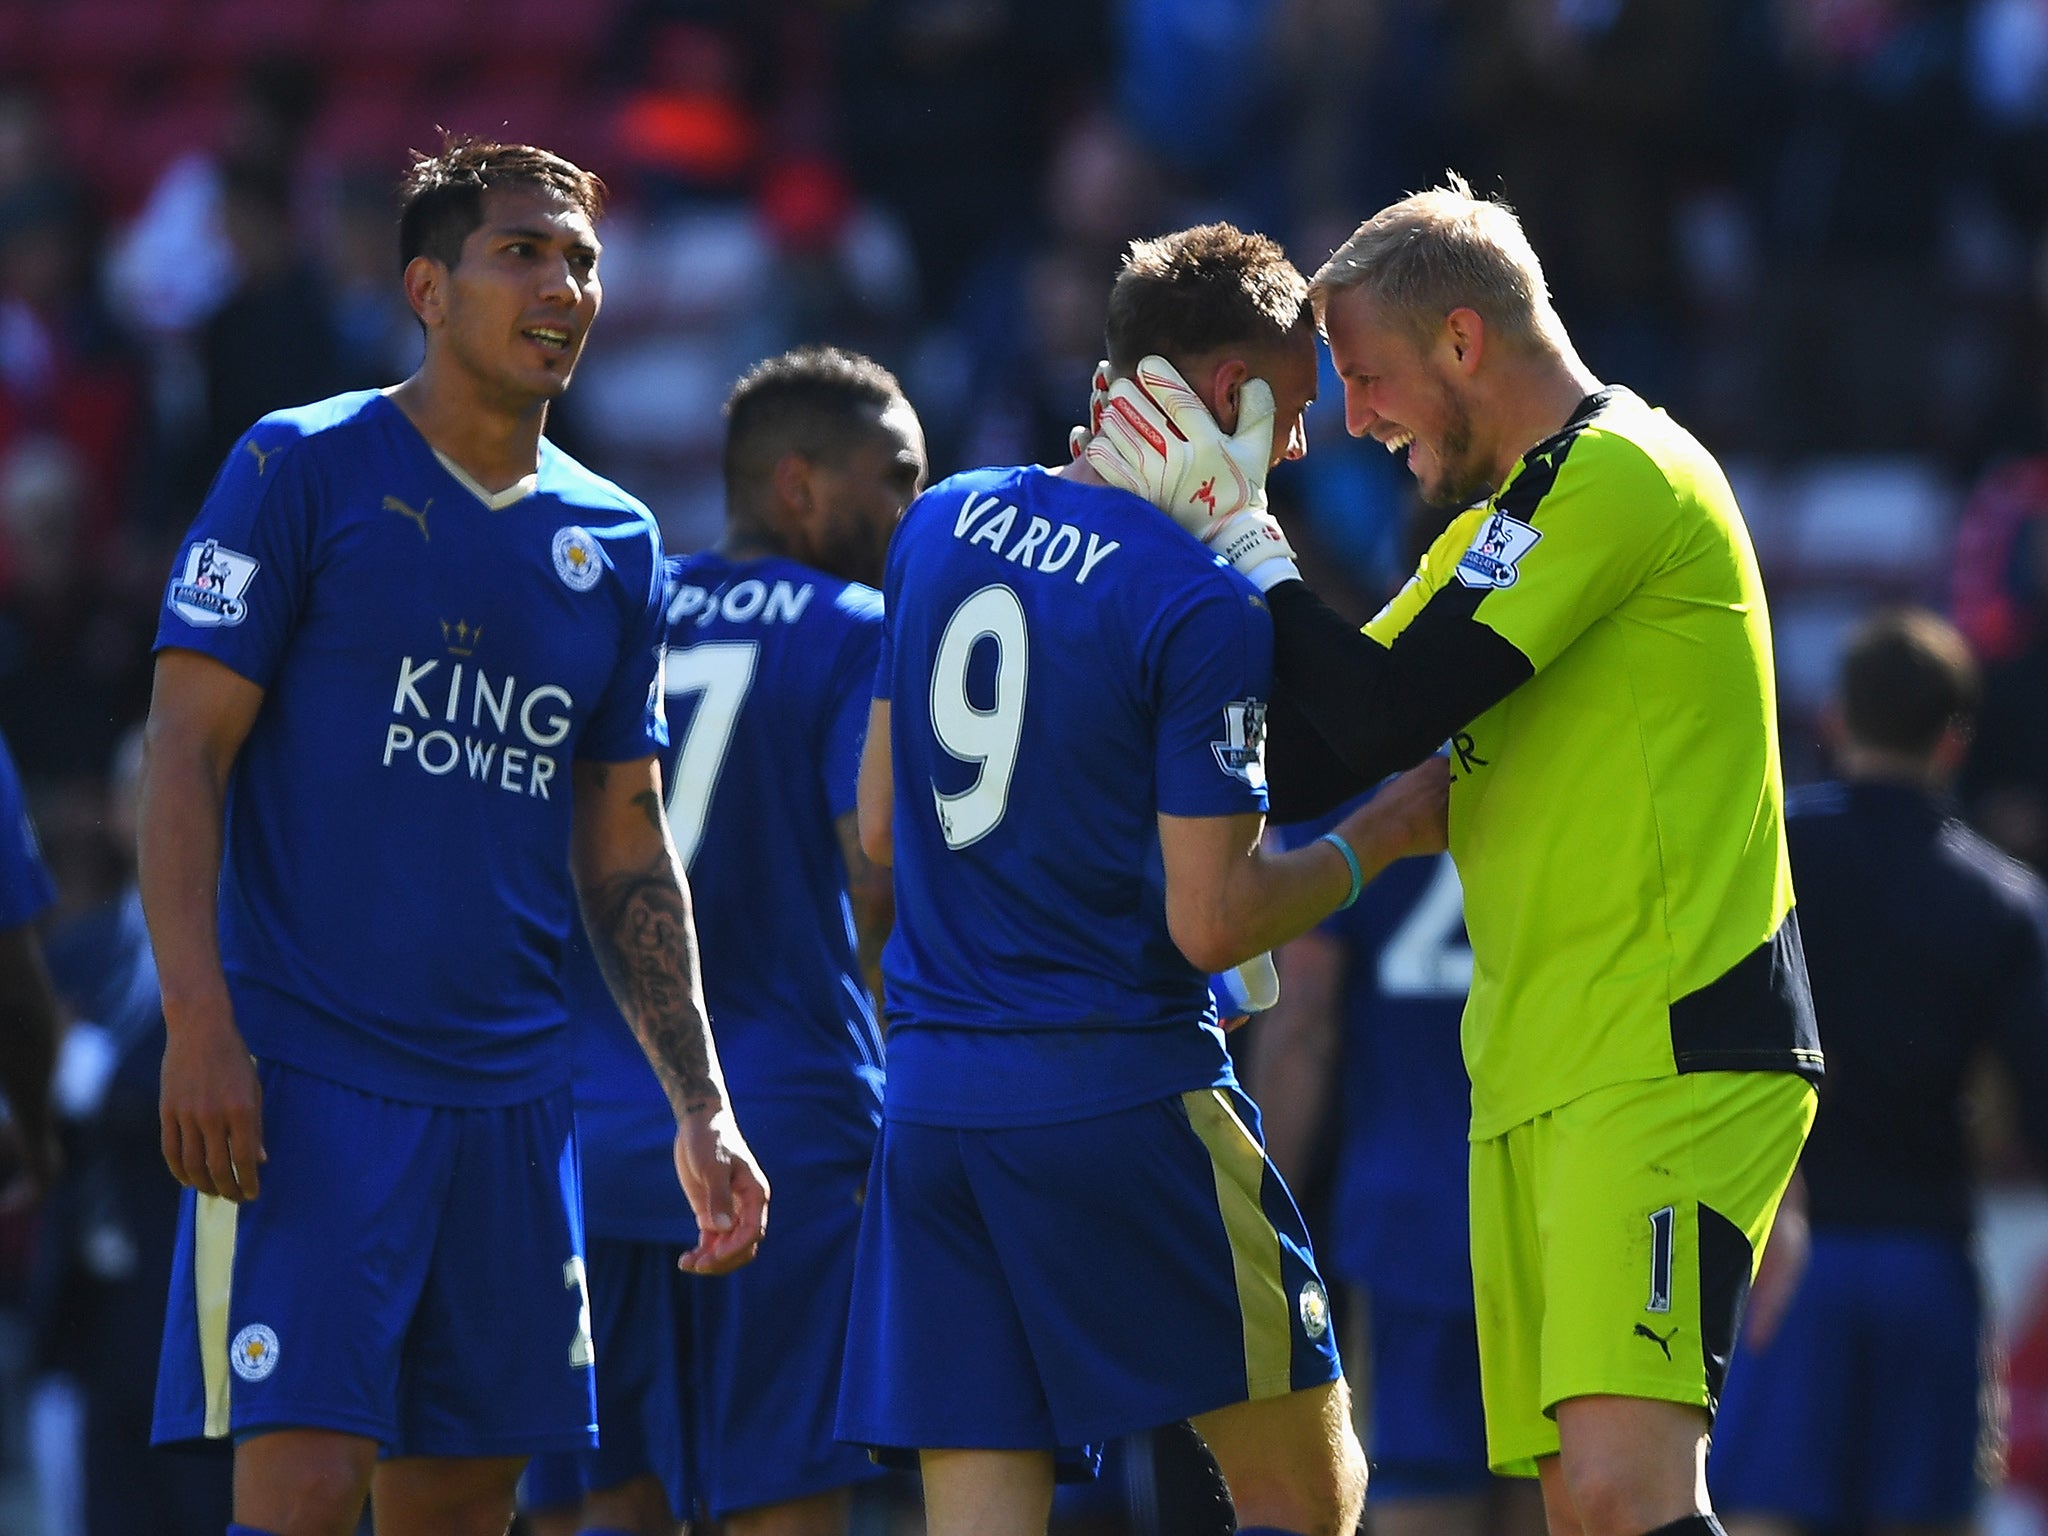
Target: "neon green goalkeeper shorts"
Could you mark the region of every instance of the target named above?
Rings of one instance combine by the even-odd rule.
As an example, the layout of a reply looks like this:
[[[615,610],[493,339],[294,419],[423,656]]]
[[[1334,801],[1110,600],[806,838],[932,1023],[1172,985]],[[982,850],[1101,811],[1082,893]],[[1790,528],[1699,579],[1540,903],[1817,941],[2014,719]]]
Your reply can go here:
[[[1558,1453],[1557,1403],[1584,1395],[1620,1395],[1699,1405],[1712,1415],[1759,1255],[1815,1114],[1815,1090],[1791,1073],[1717,1072],[1680,1075],[1598,1089],[1470,1148],[1472,1255],[1489,1463],[1502,1474],[1530,1473],[1530,1460]]]

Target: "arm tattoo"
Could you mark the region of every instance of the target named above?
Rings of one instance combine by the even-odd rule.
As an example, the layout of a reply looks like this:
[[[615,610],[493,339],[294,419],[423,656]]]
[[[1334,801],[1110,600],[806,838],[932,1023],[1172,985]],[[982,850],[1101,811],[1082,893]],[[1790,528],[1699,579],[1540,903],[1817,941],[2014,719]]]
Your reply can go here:
[[[689,899],[666,857],[642,871],[622,871],[599,881],[586,897],[586,918],[592,946],[611,991],[654,1066],[672,1103],[686,1114],[722,1104],[723,1095],[714,1067]]]

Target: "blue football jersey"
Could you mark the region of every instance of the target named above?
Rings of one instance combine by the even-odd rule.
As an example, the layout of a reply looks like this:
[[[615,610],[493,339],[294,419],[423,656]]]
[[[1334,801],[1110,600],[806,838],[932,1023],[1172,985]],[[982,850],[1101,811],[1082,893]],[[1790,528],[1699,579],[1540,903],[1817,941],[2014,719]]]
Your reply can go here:
[[[908,511],[890,547],[878,696],[891,699],[897,925],[883,960],[892,1041],[887,1113],[894,1119],[957,1126],[1058,1123],[1232,1080],[1206,980],[1176,948],[1166,926],[1158,814],[1203,818],[1264,810],[1263,721],[1271,674],[1271,618],[1257,590],[1147,503],[1120,490],[1076,483],[1030,466],[957,475],[929,491]]]
[[[18,772],[4,741],[0,739],[0,929],[17,928],[38,918],[54,902],[55,887],[42,859],[34,828],[29,818]]]
[[[805,1105],[808,1152],[864,1160],[880,1119],[883,1063],[882,1039],[862,977],[835,820],[855,808],[857,775],[881,637],[881,594],[782,558],[735,562],[706,552],[671,563],[664,689],[674,745],[664,764],[670,826],[691,881],[705,992],[728,1090],[744,1130],[749,1104],[767,1098]],[[673,1113],[578,933],[571,964],[577,1118],[583,1144],[586,1220],[596,1236],[684,1242],[693,1228],[672,1164]]]
[[[575,900],[568,863],[572,759],[626,761],[652,755],[667,739],[658,688],[662,592],[658,530],[644,506],[544,442],[532,488],[489,498],[442,460],[389,398],[365,391],[265,417],[230,452],[178,558],[165,594],[156,645],[208,654],[267,691],[229,782],[220,917],[220,952],[241,1030],[255,1055],[397,1100],[475,1106],[524,1102],[567,1083],[567,1010],[560,973]]]
[[[1339,1118],[1328,1249],[1333,1272],[1387,1297],[1419,1305],[1469,1306],[1472,1287],[1467,1229],[1470,1089],[1461,1053],[1460,1025],[1474,964],[1464,925],[1461,885],[1449,855],[1398,861],[1367,885],[1352,908],[1331,915],[1319,931],[1345,945],[1347,962],[1336,1112]],[[1283,829],[1283,842],[1301,847],[1353,807],[1320,822]]]

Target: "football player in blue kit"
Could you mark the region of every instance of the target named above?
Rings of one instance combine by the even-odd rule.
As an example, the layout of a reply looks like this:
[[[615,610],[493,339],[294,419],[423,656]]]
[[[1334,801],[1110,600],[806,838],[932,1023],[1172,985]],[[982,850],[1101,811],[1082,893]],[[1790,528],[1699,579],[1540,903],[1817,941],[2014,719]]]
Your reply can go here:
[[[1299,1189],[1326,1138],[1334,1149],[1327,1222],[1318,1228],[1328,1269],[1355,1291],[1353,1317],[1363,1312],[1370,1348],[1348,1363],[1365,1382],[1374,1529],[1381,1536],[1475,1536],[1540,1531],[1544,1515],[1535,1481],[1495,1478],[1487,1462],[1463,1164],[1471,1093],[1460,1050],[1460,1022],[1473,971],[1457,872],[1448,854],[1399,864],[1369,886],[1358,902],[1282,950],[1280,999],[1250,1040],[1249,1081],[1264,1111],[1269,1156],[1289,1183]],[[1286,847],[1308,843],[1334,817],[1281,829]]]
[[[726,404],[726,530],[717,548],[671,563],[665,690],[674,749],[667,814],[696,897],[706,996],[716,1021],[729,1095],[775,1188],[775,1235],[752,1265],[716,1280],[679,1276],[673,1255],[695,1238],[691,1215],[667,1166],[670,1115],[607,991],[579,947],[571,955],[576,1081],[602,1437],[598,1450],[540,1458],[529,1470],[524,1497],[541,1530],[668,1534],[699,1505],[732,1536],[832,1536],[846,1529],[849,1485],[880,1473],[864,1453],[833,1438],[855,1235],[881,1108],[882,1042],[862,963],[876,961],[893,913],[889,878],[861,853],[855,823],[856,778],[882,632],[879,582],[888,538],[927,473],[922,427],[892,374],[863,356],[821,347],[761,362],[739,381]]]
[[[372,1490],[382,1536],[499,1536],[527,1456],[594,1442],[594,1401],[561,963],[575,902],[674,1113],[674,1165],[703,1231],[685,1266],[715,1271],[747,1260],[765,1224],[766,1185],[736,1132],[706,1024],[690,907],[660,801],[662,575],[658,534],[645,508],[540,436],[599,308],[598,182],[576,166],[532,147],[456,141],[409,172],[400,229],[405,290],[427,337],[421,370],[394,389],[351,394],[263,418],[225,460],[170,578],[161,615],[140,824],[141,883],[169,1025],[161,1097],[164,1156],[186,1193],[158,1387],[156,1438],[233,1437],[236,1536],[344,1536]]]
[[[860,831],[870,858],[894,865],[899,920],[883,958],[891,1039],[885,1115],[863,1216],[838,1426],[842,1438],[921,1463],[929,1529],[940,1536],[1043,1533],[1061,1451],[1191,1417],[1226,1475],[1243,1531],[1350,1532],[1365,1485],[1320,1281],[1294,1203],[1261,1151],[1256,1110],[1236,1089],[1206,979],[1309,929],[1394,858],[1441,849],[1447,776],[1440,760],[1398,780],[1329,839],[1285,855],[1261,850],[1263,710],[1271,679],[1270,619],[1260,592],[1153,508],[1076,461],[1055,473],[1031,465],[950,477],[913,504],[889,549],[882,653],[860,779]],[[1265,423],[1260,457],[1298,456],[1318,364],[1304,281],[1273,242],[1216,224],[1133,245],[1109,299],[1108,349],[1120,368],[1153,351],[1173,358],[1229,430]]]

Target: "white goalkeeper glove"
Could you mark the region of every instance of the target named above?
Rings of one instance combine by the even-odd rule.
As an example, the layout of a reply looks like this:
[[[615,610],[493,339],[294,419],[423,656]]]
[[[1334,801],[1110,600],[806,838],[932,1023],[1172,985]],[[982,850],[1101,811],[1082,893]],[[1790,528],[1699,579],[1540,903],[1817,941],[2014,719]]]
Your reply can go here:
[[[1262,379],[1247,380],[1240,390],[1238,431],[1225,436],[1201,400],[1165,358],[1151,354],[1141,360],[1131,376],[1110,382],[1105,396],[1100,369],[1090,411],[1092,433],[1079,453],[1103,479],[1158,506],[1264,590],[1299,575],[1291,545],[1266,506],[1265,481],[1269,468],[1276,407],[1270,387]]]

